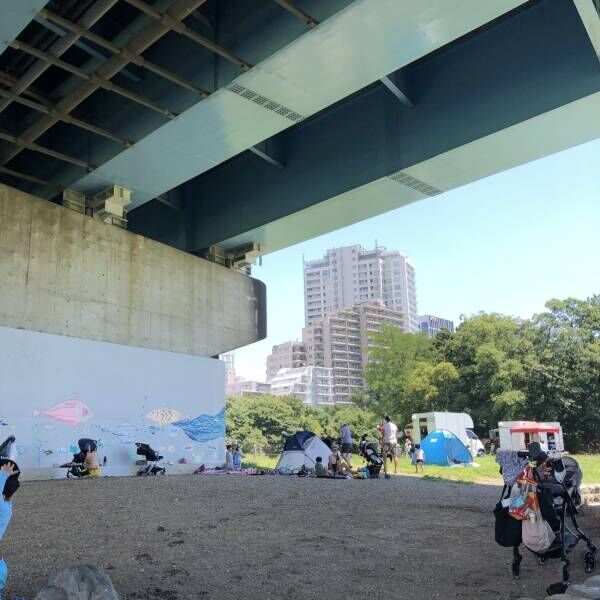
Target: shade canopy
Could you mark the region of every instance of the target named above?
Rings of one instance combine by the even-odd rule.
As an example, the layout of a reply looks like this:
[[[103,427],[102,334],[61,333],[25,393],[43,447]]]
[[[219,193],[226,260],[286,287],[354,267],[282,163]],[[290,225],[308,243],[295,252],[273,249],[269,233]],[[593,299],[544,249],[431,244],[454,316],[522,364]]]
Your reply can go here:
[[[524,425],[510,428],[510,433],[543,433],[541,432],[550,433],[557,433],[561,430],[555,426],[536,424],[530,426]]]

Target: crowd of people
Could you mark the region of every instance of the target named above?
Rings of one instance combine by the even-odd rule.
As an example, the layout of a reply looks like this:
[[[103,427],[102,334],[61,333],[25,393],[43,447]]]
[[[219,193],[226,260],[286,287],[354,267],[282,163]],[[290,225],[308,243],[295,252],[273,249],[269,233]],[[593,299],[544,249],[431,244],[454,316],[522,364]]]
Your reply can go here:
[[[315,471],[316,477],[328,477],[353,473],[352,459],[353,435],[349,424],[343,424],[339,434],[340,445],[331,433],[327,433],[321,440],[332,450],[327,465],[324,465],[322,457],[317,457]],[[388,469],[388,462],[393,462],[394,474],[398,473],[398,461],[403,451],[398,439],[398,428],[389,415],[385,417],[378,427],[382,454],[384,458],[383,465],[385,478],[389,478]],[[414,465],[416,473],[423,472],[425,461],[425,453],[419,444],[413,444],[410,438],[406,435],[403,448],[406,458]],[[367,438],[366,434],[361,437],[361,442],[358,447],[360,456],[365,458],[364,449]]]

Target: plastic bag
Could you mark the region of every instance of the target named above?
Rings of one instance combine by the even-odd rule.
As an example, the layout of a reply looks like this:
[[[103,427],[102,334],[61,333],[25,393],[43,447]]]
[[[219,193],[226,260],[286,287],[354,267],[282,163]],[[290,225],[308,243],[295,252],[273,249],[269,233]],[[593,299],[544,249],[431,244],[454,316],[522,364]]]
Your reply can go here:
[[[522,521],[522,541],[525,546],[534,552],[541,553],[549,549],[555,540],[555,534],[547,521],[542,518],[541,513],[537,513],[539,517],[534,520],[530,519]]]

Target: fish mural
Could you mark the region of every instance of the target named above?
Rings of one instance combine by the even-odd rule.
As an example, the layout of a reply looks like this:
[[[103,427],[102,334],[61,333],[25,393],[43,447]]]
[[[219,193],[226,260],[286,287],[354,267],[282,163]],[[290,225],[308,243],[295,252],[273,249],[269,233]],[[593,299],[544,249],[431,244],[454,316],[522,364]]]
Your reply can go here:
[[[162,426],[179,421],[186,418],[186,416],[174,409],[164,407],[155,409],[146,414],[146,418],[155,422]]]
[[[32,416],[36,417],[42,415],[63,423],[75,426],[90,419],[92,415],[91,411],[88,406],[79,400],[74,398],[58,404],[44,411],[34,411]]]
[[[225,437],[225,409],[214,415],[201,415],[192,419],[184,419],[174,422],[173,425],[183,430],[187,437],[197,442],[208,442],[220,438]]]
[[[102,427],[101,430],[106,433],[110,433],[119,439],[120,443],[124,445],[133,444],[138,436],[139,432],[139,428],[126,422],[117,426],[113,428]]]

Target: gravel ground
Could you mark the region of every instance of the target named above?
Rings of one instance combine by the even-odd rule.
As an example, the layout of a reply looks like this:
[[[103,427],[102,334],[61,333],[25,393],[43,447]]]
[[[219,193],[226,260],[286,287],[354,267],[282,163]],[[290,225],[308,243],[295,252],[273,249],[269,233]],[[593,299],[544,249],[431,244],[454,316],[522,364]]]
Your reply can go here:
[[[561,578],[558,561],[539,568],[531,555],[525,557],[521,581],[513,582],[509,573],[511,551],[494,545],[492,509],[500,492],[497,486],[459,484],[399,476],[388,480],[320,480],[291,477],[170,476],[154,478],[105,478],[100,480],[25,482],[15,498],[13,519],[1,547],[11,570],[8,598],[17,593],[30,600],[44,583],[49,568],[86,561],[104,566],[125,599],[303,599],[326,597],[330,600],[420,598],[514,599],[523,596],[542,598],[546,585]],[[600,540],[600,515],[588,511],[581,524]],[[575,550],[574,578],[583,581],[582,547]]]

